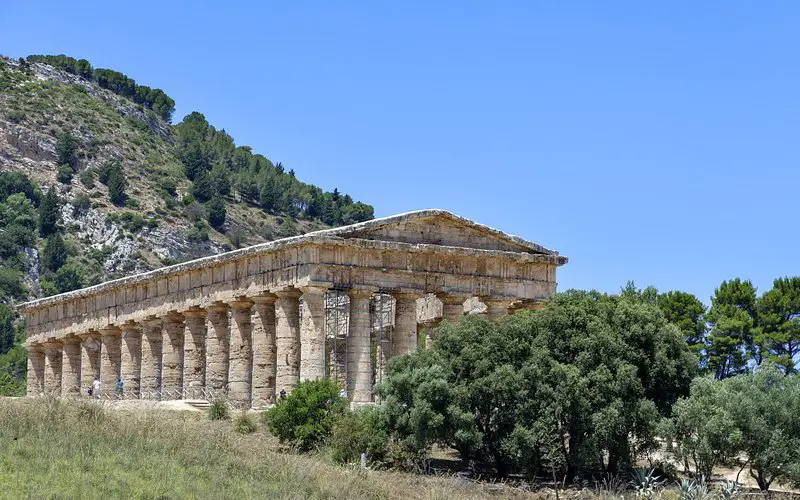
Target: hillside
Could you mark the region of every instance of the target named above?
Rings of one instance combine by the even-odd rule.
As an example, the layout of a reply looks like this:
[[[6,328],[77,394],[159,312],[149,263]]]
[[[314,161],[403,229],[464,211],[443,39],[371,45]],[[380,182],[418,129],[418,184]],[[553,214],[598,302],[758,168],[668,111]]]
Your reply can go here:
[[[174,263],[323,228],[372,219],[373,208],[333,189],[331,193],[299,180],[294,171],[253,152],[249,146],[237,146],[231,136],[209,124],[202,114],[194,111],[177,124],[171,124],[174,102],[164,91],[136,83],[132,78],[113,70],[92,67],[88,61],[62,56],[34,56],[17,60],[0,57],[0,299],[5,305],[0,305],[0,390],[11,382],[3,375],[12,372],[11,380],[24,380],[19,353],[9,352],[20,336],[11,305],[15,302],[63,292]]]

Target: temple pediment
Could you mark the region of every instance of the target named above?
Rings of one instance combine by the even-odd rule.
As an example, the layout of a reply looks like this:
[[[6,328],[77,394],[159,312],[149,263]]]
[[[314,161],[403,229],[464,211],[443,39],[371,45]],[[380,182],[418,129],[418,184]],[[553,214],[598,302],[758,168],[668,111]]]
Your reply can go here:
[[[344,238],[351,238],[417,244],[426,244],[476,249],[531,253],[536,254],[557,255],[559,253],[537,244],[455,215],[443,210],[432,209],[412,212],[373,220],[324,232]]]

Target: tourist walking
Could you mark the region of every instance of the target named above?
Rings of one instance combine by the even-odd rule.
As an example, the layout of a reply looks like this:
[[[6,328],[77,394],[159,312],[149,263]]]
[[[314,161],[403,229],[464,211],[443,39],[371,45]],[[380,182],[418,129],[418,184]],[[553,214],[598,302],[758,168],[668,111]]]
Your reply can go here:
[[[123,382],[121,378],[118,378],[116,382],[116,393],[117,399],[123,399],[123,392],[124,392],[123,388],[124,386]]]

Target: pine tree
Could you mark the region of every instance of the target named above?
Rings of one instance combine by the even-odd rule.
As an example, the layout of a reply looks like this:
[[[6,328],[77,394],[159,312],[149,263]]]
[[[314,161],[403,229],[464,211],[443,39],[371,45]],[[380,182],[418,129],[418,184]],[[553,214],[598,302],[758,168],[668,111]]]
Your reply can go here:
[[[115,164],[108,172],[108,184],[109,197],[113,204],[119,206],[123,205],[126,198],[126,194],[125,192],[127,185],[126,177],[122,168],[119,164]]]
[[[196,199],[202,202],[208,201],[215,195],[215,191],[213,182],[209,175],[204,170],[198,171],[198,173],[191,187],[191,192]]]
[[[758,301],[758,326],[755,343],[763,347],[768,357],[779,366],[788,374],[797,371],[797,358],[800,353],[800,277],[774,279],[772,289],[766,292]]]
[[[214,196],[208,204],[207,207],[208,217],[208,221],[212,227],[218,229],[222,227],[226,220],[226,208],[224,202],[220,196]]]
[[[707,352],[708,356],[708,366],[718,380],[746,372],[748,353],[759,365],[763,357],[763,352],[753,343],[754,326],[756,314],[756,289],[749,280],[743,281],[738,278],[722,283],[712,298],[712,305],[706,317],[712,328],[708,338]]]
[[[57,271],[66,263],[68,256],[67,249],[63,239],[60,234],[56,233],[48,237],[42,254],[41,263],[43,268],[53,272]]]
[[[77,139],[68,132],[61,132],[57,134],[56,144],[55,148],[57,157],[57,163],[60,165],[67,165],[74,170],[77,159],[75,154],[79,144]]]
[[[59,231],[58,225],[60,218],[60,202],[53,186],[44,197],[39,207],[39,233],[41,237],[47,237]]]
[[[277,201],[277,191],[275,182],[272,178],[268,178],[264,183],[261,188],[259,196],[259,204],[263,210],[269,211],[274,209]]]

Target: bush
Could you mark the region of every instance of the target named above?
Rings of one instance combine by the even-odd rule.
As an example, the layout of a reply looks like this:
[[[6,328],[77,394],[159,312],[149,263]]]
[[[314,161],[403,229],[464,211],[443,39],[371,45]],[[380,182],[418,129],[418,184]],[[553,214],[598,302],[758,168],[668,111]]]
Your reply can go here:
[[[236,431],[242,434],[250,434],[254,432],[258,429],[257,421],[247,410],[243,410],[235,419],[234,427]]]
[[[73,215],[79,215],[84,213],[88,211],[91,206],[91,199],[86,194],[80,194],[71,200],[71,204],[73,205]]]
[[[79,179],[82,184],[88,189],[93,189],[95,186],[95,175],[93,171],[88,168],[79,174]]]
[[[379,407],[363,407],[353,412],[346,412],[334,422],[330,436],[326,441],[327,450],[333,461],[342,464],[352,463],[359,460],[361,453],[366,453],[369,461],[374,463],[384,461],[388,448],[388,438],[386,420],[385,416]]]
[[[229,409],[226,402],[221,399],[215,399],[212,403],[209,409],[209,420],[227,420],[230,418]]]
[[[71,183],[73,176],[73,170],[71,166],[64,164],[59,167],[58,172],[58,181],[63,184],[67,185]]]
[[[306,451],[318,448],[330,434],[334,424],[347,410],[347,400],[339,395],[339,387],[335,382],[327,379],[300,382],[286,400],[264,413],[264,418],[269,431],[279,439],[281,443],[288,443],[302,451]]]
[[[194,225],[187,235],[187,239],[192,242],[201,242],[209,240],[208,228],[208,224],[203,220],[197,220]]]

